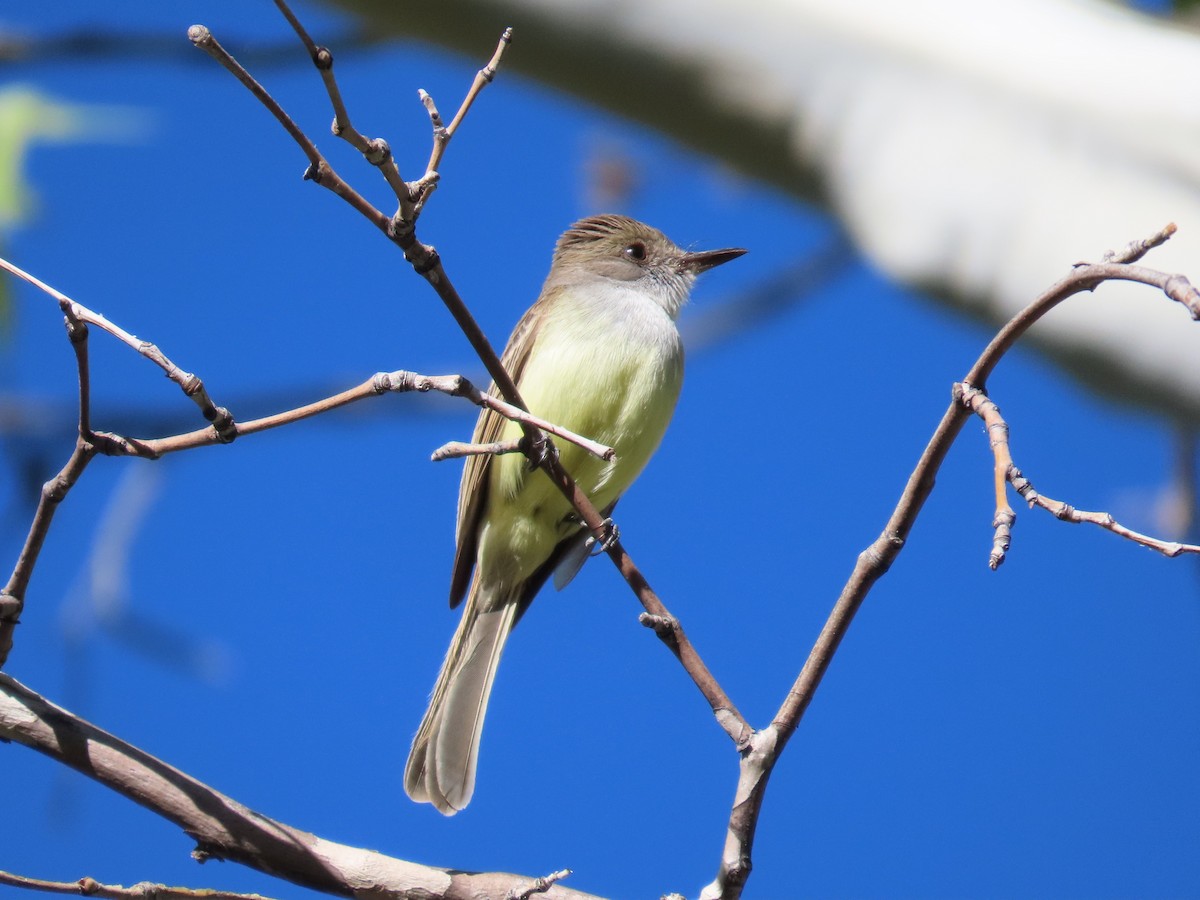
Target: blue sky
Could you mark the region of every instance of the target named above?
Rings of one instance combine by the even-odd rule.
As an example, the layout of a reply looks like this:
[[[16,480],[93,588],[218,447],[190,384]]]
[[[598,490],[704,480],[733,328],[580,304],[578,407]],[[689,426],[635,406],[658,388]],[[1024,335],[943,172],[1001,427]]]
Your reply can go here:
[[[734,751],[669,653],[636,623],[638,604],[607,562],[594,560],[566,592],[541,596],[512,639],[495,687],[472,806],[449,821],[403,795],[403,760],[457,617],[446,606],[459,467],[427,462],[435,446],[470,435],[474,409],[439,397],[386,397],[339,415],[154,463],[98,459],[62,507],[35,575],[7,672],[43,694],[263,813],[329,838],[428,864],[539,874],[570,867],[572,887],[615,896],[693,895],[714,875],[737,771]],[[1049,897],[1196,896],[1200,882],[1200,608],[1194,560],[1167,560],[1099,531],[1020,509],[1009,562],[990,573],[991,457],[979,425],[965,429],[900,560],[872,592],[771,780],[747,896]],[[105,25],[179,37],[181,58],[46,61],[7,67],[6,75],[70,102],[129,106],[146,122],[125,141],[38,147],[27,162],[37,215],[4,241],[9,258],[162,349],[242,420],[313,399],[393,368],[477,376],[481,369],[435,296],[382,237],[329,193],[301,180],[304,158],[240,85],[186,44],[186,26],[203,21],[228,45],[289,35],[271,6],[130,3],[104,11]],[[624,542],[749,721],[764,725],[784,698],[858,553],[879,533],[950,394],[990,335],[854,265],[783,311],[690,355],[682,402],[662,448],[619,510]],[[620,210],[651,222],[688,247],[748,246],[751,254],[702,278],[684,323],[809,254],[836,231],[819,213],[564,96],[503,72],[455,138],[421,229],[497,346],[538,291],[556,235],[589,207],[584,176],[598,149],[630,160],[639,186]],[[20,747],[3,747],[0,867],[39,878],[180,884],[302,897],[305,892],[233,865],[195,865],[186,835],[136,806]],[[1017,350],[989,384],[1012,427],[1015,460],[1043,492],[1146,529],[1173,465],[1167,424],[1092,398],[1031,353]],[[17,470],[29,458],[57,469],[69,454],[75,366],[53,302],[22,287],[0,361],[0,390],[36,403],[47,434],[4,436],[3,549],[14,560],[32,509]],[[415,92],[423,86],[450,112],[491,48],[468,60],[412,44],[337,53],[337,74],[358,125],[390,140],[406,177],[418,175],[428,154],[428,124]],[[187,640],[129,638],[92,624],[79,605],[80,574],[105,509],[135,468],[159,479],[126,568],[129,609]],[[92,331],[97,428],[186,430],[202,424],[193,407],[148,362]],[[331,115],[315,72],[302,64],[259,68],[262,79],[359,189],[386,205],[383,180],[325,133]],[[6,13],[5,23],[37,34],[99,21],[88,4]],[[216,660],[214,678],[178,663],[197,646]],[[338,33],[337,18],[300,6],[319,38]]]

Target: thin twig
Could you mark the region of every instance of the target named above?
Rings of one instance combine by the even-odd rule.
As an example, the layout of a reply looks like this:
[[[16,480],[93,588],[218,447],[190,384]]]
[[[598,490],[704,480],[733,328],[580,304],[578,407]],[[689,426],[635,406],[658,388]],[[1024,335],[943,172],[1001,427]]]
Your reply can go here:
[[[244,436],[291,424],[368,398],[390,393],[423,392],[434,391],[465,399],[480,407],[493,410],[521,424],[548,431],[602,459],[615,458],[615,450],[525,411],[478,389],[472,382],[460,375],[430,376],[403,370],[391,372],[381,372],[347,390],[315,402],[235,425],[235,436]],[[101,451],[111,455],[126,455],[152,458],[219,442],[219,438],[211,427],[169,437],[154,439],[125,438],[100,432],[109,439]]]
[[[1200,545],[1189,544],[1176,541],[1167,541],[1132,530],[1122,525],[1109,513],[1080,510],[1063,501],[1057,501],[1036,491],[1031,483],[1015,466],[1010,473],[1010,480],[1016,490],[1029,504],[1044,509],[1064,522],[1093,524],[1140,545],[1156,551],[1170,558],[1186,554],[1200,554]]]
[[[180,900],[271,900],[266,896],[255,893],[238,893],[212,889],[202,889],[175,887],[147,882],[141,882],[127,888],[120,885],[103,884],[90,877],[84,877],[72,882],[60,882],[26,877],[0,870],[0,884],[14,887],[47,892],[101,898],[105,900]]]
[[[522,890],[513,889],[506,896],[507,900],[530,900],[533,896],[546,893],[551,887],[573,874],[571,869],[563,869],[540,878],[536,879],[532,885]]]
[[[494,410],[508,418],[549,433],[575,444],[601,459],[615,459],[615,450],[534,415],[501,399],[480,391],[470,380],[458,375],[431,376],[400,370],[388,373],[378,373],[355,388],[305,406],[241,424],[235,422],[228,410],[214,405],[199,377],[178,367],[153,343],[141,340],[98,313],[73,300],[5,259],[0,258],[0,267],[34,285],[58,301],[66,316],[68,333],[79,360],[81,435],[104,439],[97,451],[110,455],[127,455],[151,458],[217,442],[228,443],[237,437],[292,423],[367,397],[389,392],[434,391],[464,398],[481,407]],[[89,400],[86,344],[88,323],[96,325],[154,363],[197,404],[212,427],[168,438],[139,440],[103,432],[92,433],[88,419]]]
[[[44,484],[39,496],[39,501],[24,544],[7,583],[0,593],[0,669],[6,663],[13,644],[13,635],[23,609],[27,590],[57,508],[98,450],[98,441],[90,427],[90,371],[88,349],[88,329],[78,309],[60,293],[57,297],[63,313],[67,335],[76,357],[79,388],[79,412],[76,444],[69,459],[57,476]],[[15,269],[0,258],[0,263],[11,272]],[[32,278],[19,270],[14,270],[28,279]],[[48,289],[35,279],[31,280],[39,286]]]
[[[521,439],[485,443],[467,443],[455,441],[448,442],[435,450],[431,455],[431,461],[437,462],[478,455],[501,455],[511,453],[524,453],[524,445]]]
[[[1006,501],[1006,485],[1010,483],[1031,508],[1037,507],[1045,510],[1064,522],[1092,524],[1171,558],[1186,554],[1200,554],[1200,546],[1174,541],[1167,541],[1137,532],[1122,525],[1109,513],[1080,510],[1063,501],[1056,501],[1038,492],[1029,480],[1014,463],[1009,442],[1009,427],[1002,417],[996,404],[981,391],[967,384],[955,385],[955,392],[963,406],[982,418],[987,425],[994,454],[997,497],[997,520],[1001,520],[1003,508],[1013,515]],[[988,565],[994,570],[1003,562],[1004,554],[999,547],[1003,530],[997,526],[994,548]],[[1003,550],[1007,550],[1009,535],[1005,533]]]
[[[13,633],[24,605],[25,594],[54,516],[60,503],[76,482],[97,451],[94,444],[79,439],[68,461],[56,476],[44,484],[40,493],[38,505],[17,561],[6,585],[0,592],[0,668],[5,664],[12,647]]]
[[[318,46],[284,0],[275,0],[275,4],[300,39],[321,76],[335,114],[332,130],[333,134],[345,140],[361,153],[368,162],[378,168],[395,194],[402,209],[412,209],[412,199],[408,186],[401,176],[388,143],[382,139],[368,139],[352,125],[349,113],[333,72],[334,57],[331,51],[325,46]]]
[[[1011,543],[1012,530],[1017,516],[1007,501],[1007,484],[1015,467],[1011,454],[1008,425],[1001,416],[998,406],[982,391],[968,384],[960,383],[953,386],[952,393],[965,407],[980,416],[984,421],[988,432],[994,460],[994,489],[996,506],[993,521],[994,536],[992,549],[989,556],[988,565],[994,571],[1003,563]]]
[[[0,267],[38,288],[58,301],[68,320],[68,335],[78,354],[86,336],[86,329],[79,331],[83,323],[95,325],[136,351],[159,367],[199,408],[204,418],[210,422],[221,440],[228,442],[236,436],[237,428],[230,412],[225,408],[216,406],[208,395],[201,379],[177,366],[151,342],[141,340],[110,321],[102,315],[78,303],[7,260],[0,258]],[[90,431],[88,416],[87,375],[81,362],[81,393],[80,408],[81,434],[87,435]]]
[[[432,151],[426,167],[426,173],[438,172],[445,151],[478,95],[488,85],[492,83],[499,67],[503,53],[512,40],[514,30],[509,26],[502,34],[494,53],[488,64],[478,71],[472,84],[459,109],[448,126],[440,127],[441,120],[431,98],[424,90],[419,93],[428,110],[434,127],[434,138]]]
[[[206,26],[193,24],[188,31],[188,36],[194,45],[206,52],[230,72],[266,107],[302,150],[311,163],[305,177],[335,193],[386,233],[388,228],[389,219],[349,186],[336,172],[312,142],[265,89],[222,47]]]

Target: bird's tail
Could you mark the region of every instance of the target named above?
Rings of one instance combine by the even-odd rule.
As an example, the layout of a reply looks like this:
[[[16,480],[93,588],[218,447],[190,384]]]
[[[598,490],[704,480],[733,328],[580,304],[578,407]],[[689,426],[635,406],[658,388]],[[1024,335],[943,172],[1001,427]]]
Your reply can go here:
[[[515,623],[517,604],[482,595],[488,590],[480,586],[477,573],[462,617],[433,690],[429,706],[413,741],[405,772],[405,790],[414,801],[432,803],[442,814],[451,815],[466,807],[473,794],[481,731],[496,671],[507,639]]]

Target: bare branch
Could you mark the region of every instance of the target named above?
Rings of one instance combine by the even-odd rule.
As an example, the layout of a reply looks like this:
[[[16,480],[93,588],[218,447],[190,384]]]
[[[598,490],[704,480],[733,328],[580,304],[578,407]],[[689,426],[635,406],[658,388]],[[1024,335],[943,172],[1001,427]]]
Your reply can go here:
[[[1115,263],[1132,264],[1139,261],[1151,250],[1162,245],[1176,233],[1177,227],[1175,223],[1169,223],[1153,235],[1143,239],[1132,241],[1119,251],[1106,251],[1102,256],[1101,261],[1105,263]]]
[[[24,605],[25,594],[55,513],[60,503],[76,482],[96,452],[95,445],[78,439],[76,445],[68,461],[55,477],[43,485],[36,510],[30,528],[14,569],[0,595],[0,668],[4,665],[11,650],[14,630]]]
[[[478,406],[489,409],[520,423],[545,430],[579,446],[602,459],[615,458],[615,450],[525,411],[476,388],[472,382],[460,375],[430,376],[403,370],[378,373],[353,388],[300,407],[237,424],[234,428],[234,437],[253,434],[290,424],[369,398],[389,393],[422,392],[434,391],[466,399]],[[109,454],[157,458],[163,455],[221,442],[213,428],[205,428],[179,435],[156,439],[127,438],[100,433],[109,438],[102,451]]]
[[[1109,513],[1078,510],[1066,502],[1054,500],[1038,492],[1013,462],[1008,437],[1009,428],[995,403],[982,392],[967,384],[955,385],[956,394],[964,406],[982,418],[988,427],[995,459],[997,506],[996,521],[1001,522],[1005,509],[1009,517],[1008,525],[1015,516],[1006,501],[1006,484],[1011,483],[1014,489],[1033,507],[1044,509],[1062,521],[1092,524],[1172,558],[1187,553],[1200,553],[1200,546],[1173,541],[1166,541],[1131,530],[1122,525]],[[1008,533],[1003,534],[1004,541],[1001,549],[1002,527],[998,525],[989,565],[994,570],[1004,561],[1004,550],[1008,549]]]
[[[239,436],[289,424],[365,398],[389,392],[434,391],[466,398],[476,405],[496,411],[507,418],[554,435],[577,445],[605,461],[615,458],[615,450],[534,415],[501,399],[481,391],[461,375],[429,376],[402,370],[377,374],[357,387],[306,406],[237,425],[227,409],[215,406],[198,376],[180,369],[153,343],[141,340],[98,313],[73,300],[7,260],[0,258],[0,267],[34,285],[58,301],[66,316],[69,336],[79,361],[81,434],[92,436],[89,419],[89,381],[86,350],[87,324],[96,325],[159,366],[200,408],[213,427],[170,438],[138,440],[102,432],[93,433],[104,441],[97,451],[111,455],[127,455],[156,458],[167,452],[175,452],[216,442],[227,443]]]
[[[859,555],[851,576],[843,588],[802,669],[769,727],[751,738],[753,748],[765,747],[768,758],[755,765],[752,752],[742,756],[742,773],[729,823],[725,851],[715,880],[705,888],[702,898],[738,898],[749,870],[751,848],[767,780],[775,759],[797,728],[854,617],[875,582],[884,575],[900,552],[934,484],[936,472],[971,413],[954,397],[905,486],[900,499],[879,537]],[[1073,295],[1094,289],[1105,280],[1129,280],[1158,288],[1171,299],[1184,305],[1194,319],[1200,319],[1200,295],[1186,278],[1131,265],[1148,250],[1163,243],[1175,232],[1175,225],[1169,225],[1148,239],[1135,242],[1099,264],[1080,264],[1007,323],[985,349],[963,381],[983,391],[986,379],[1012,345],[1049,310]]]
[[[998,407],[981,391],[966,383],[953,385],[952,393],[965,407],[978,415],[984,420],[989,436],[994,458],[994,486],[996,509],[993,521],[994,535],[993,544],[988,563],[990,569],[996,570],[1003,562],[1011,543],[1011,533],[1017,516],[1007,501],[1007,483],[1016,467],[1011,456],[1008,425],[1002,418]]]
[[[412,200],[409,188],[401,176],[388,143],[382,139],[367,139],[352,124],[333,71],[333,53],[326,46],[318,46],[311,38],[302,24],[283,0],[275,0],[275,4],[303,43],[314,65],[321,76],[335,114],[332,130],[333,134],[344,139],[362,154],[367,161],[378,168],[395,194],[402,210],[411,210]]]
[[[194,45],[206,52],[236,77],[271,113],[293,139],[309,159],[310,165],[304,177],[334,192],[386,233],[389,219],[374,207],[340,178],[312,142],[265,89],[223,48],[207,28],[202,25],[192,25],[188,31],[188,36]]]
[[[423,90],[418,93],[429,112],[433,127],[433,148],[426,167],[426,174],[439,172],[442,157],[449,143],[457,131],[479,93],[494,80],[504,51],[512,39],[513,29],[509,26],[502,34],[492,57],[488,63],[478,71],[473,82],[458,111],[449,125],[442,128],[440,117],[431,97]]]
[[[431,461],[436,462],[476,455],[501,455],[515,452],[524,453],[524,444],[522,439],[511,440],[479,444],[454,441],[445,444],[435,450],[431,456]]]
[[[78,771],[170,820],[196,841],[195,858],[235,861],[303,886],[341,896],[369,895],[374,898],[499,896],[525,890],[532,878],[502,873],[472,873],[419,865],[371,851],[335,843],[258,814],[223,794],[53,704],[5,674],[0,674],[0,738],[27,746]],[[589,896],[555,884],[544,893],[551,900],[586,900]]]
[[[1044,509],[1064,522],[1092,524],[1171,558],[1186,554],[1200,554],[1200,545],[1189,544],[1175,541],[1167,541],[1129,529],[1117,522],[1110,513],[1079,510],[1063,501],[1057,501],[1037,492],[1017,468],[1013,467],[1010,473],[1010,480],[1014,487],[1029,504]]]
[[[95,325],[144,356],[164,371],[167,377],[178,385],[185,394],[196,403],[205,419],[210,422],[221,440],[225,442],[231,441],[237,432],[232,416],[226,408],[214,406],[200,378],[181,369],[168,359],[153,343],[141,340],[108,320],[104,316],[81,305],[7,260],[0,258],[0,267],[31,284],[57,300],[67,318],[68,334],[77,354],[86,353],[81,348],[87,338],[84,323]],[[81,434],[90,434],[88,410],[88,380],[85,354],[80,360],[81,396],[80,400]]]
[[[15,887],[54,893],[103,898],[107,900],[145,900],[150,897],[156,900],[271,900],[263,895],[231,892],[211,889],[195,889],[142,882],[126,888],[122,886],[103,884],[90,877],[84,877],[72,882],[60,882],[31,878],[0,871],[0,884]]]

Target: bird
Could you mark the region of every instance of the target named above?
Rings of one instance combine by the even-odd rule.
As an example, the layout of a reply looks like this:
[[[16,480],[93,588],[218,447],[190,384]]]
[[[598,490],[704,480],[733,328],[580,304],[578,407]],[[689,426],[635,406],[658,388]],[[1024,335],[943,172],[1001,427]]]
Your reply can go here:
[[[684,353],[676,321],[698,274],[745,254],[742,247],[692,253],[682,249],[657,229],[624,215],[604,214],[578,220],[559,237],[541,294],[514,328],[501,359],[531,413],[615,449],[615,458],[605,461],[566,441],[558,442],[559,460],[596,507],[607,516],[656,451],[675,409],[682,384]],[[413,743],[405,770],[404,788],[413,801],[431,803],[439,812],[450,816],[465,808],[473,796],[483,723],[498,664],[510,633],[556,566],[556,586],[562,588],[586,558],[584,543],[589,533],[561,492],[543,472],[532,469],[522,453],[469,455],[461,477],[450,593],[451,609],[467,600]],[[478,444],[517,439],[523,434],[519,425],[486,408],[479,416],[472,439]]]

